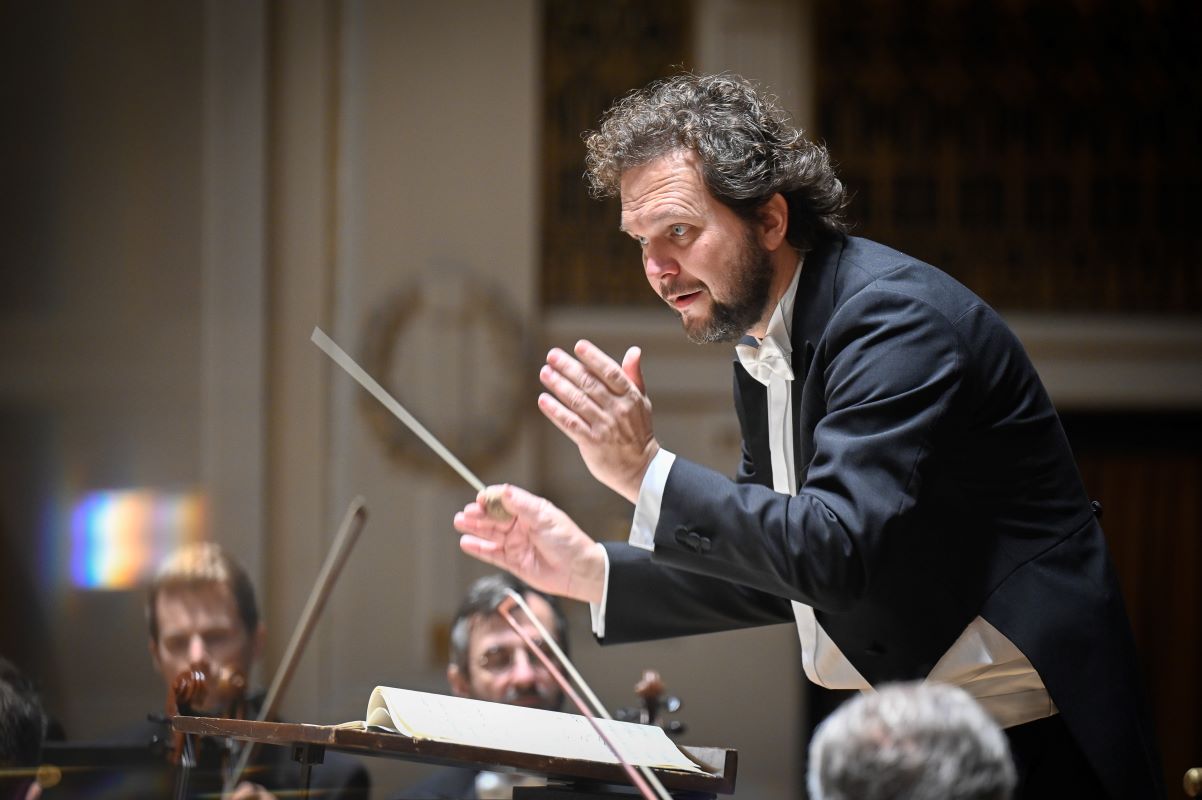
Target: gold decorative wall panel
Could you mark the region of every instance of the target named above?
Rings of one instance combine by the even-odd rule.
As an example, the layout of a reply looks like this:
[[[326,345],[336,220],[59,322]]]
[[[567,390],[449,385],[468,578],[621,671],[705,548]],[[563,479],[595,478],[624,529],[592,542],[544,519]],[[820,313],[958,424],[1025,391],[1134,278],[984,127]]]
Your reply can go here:
[[[934,0],[817,0],[818,135],[827,142],[854,197],[850,212],[858,231],[945,268],[997,307],[1047,311],[1202,312],[1202,256],[1195,212],[1202,187],[1202,5],[1195,2],[1070,2],[1062,0],[957,3]]]
[[[589,197],[584,179],[583,131],[596,128],[600,115],[618,98],[658,77],[670,75],[689,65],[692,3],[682,0],[583,2],[572,0],[547,0],[544,6],[544,85],[542,159],[543,248],[542,253],[541,296],[543,306],[586,305],[638,305],[655,303],[655,296],[641,279],[638,247],[618,231],[619,207],[615,199],[602,202]]]

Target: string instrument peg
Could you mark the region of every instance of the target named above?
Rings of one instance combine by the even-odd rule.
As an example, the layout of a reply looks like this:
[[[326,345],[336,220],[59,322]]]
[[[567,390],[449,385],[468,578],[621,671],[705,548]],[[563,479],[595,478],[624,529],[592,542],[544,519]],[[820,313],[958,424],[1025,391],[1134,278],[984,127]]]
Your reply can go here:
[[[665,714],[675,713],[683,705],[678,697],[666,695],[664,682],[658,671],[647,669],[634,687],[635,692],[642,702],[640,707],[618,709],[618,718],[622,720],[654,725],[662,728],[670,735],[675,736],[684,733],[686,729],[685,724],[678,720],[665,720]]]
[[[639,721],[643,724],[659,724],[661,699],[665,689],[661,676],[657,671],[648,669],[644,671],[642,676],[635,686],[635,693],[644,702]]]
[[[197,715],[196,708],[202,708],[211,694],[218,696],[223,695],[231,699],[224,711],[223,717],[241,718],[240,707],[243,703],[247,685],[245,676],[239,671],[226,667],[214,669],[206,663],[200,662],[192,664],[172,682],[172,696],[169,701],[174,703],[176,713],[190,716]]]

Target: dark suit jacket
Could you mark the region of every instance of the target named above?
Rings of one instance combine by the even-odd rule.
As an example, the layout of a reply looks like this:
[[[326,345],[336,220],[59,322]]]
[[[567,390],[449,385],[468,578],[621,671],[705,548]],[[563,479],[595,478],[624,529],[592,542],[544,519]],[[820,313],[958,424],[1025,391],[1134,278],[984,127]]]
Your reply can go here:
[[[791,498],[772,491],[765,390],[735,361],[735,402],[744,442],[737,482],[678,457],[668,476],[653,554],[620,544],[607,544],[611,562],[605,644],[713,631],[792,620],[790,599],[811,605],[824,629],[870,683],[922,678],[978,614],[1009,638],[1034,664],[1074,736],[1114,798],[1162,796],[1154,737],[1146,717],[1130,629],[1103,537],[1054,408],[1020,343],[995,312],[963,286],[930,265],[865,239],[838,236],[806,255],[792,318],[794,431],[799,494]]]

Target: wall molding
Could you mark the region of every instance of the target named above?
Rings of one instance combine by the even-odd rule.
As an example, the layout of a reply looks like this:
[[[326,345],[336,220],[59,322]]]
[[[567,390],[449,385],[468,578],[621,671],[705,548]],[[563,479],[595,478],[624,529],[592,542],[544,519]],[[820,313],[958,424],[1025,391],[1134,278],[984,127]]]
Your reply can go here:
[[[1059,411],[1106,410],[1122,411],[1202,409],[1202,318],[1100,314],[1007,313],[1003,315],[1026,348]],[[637,344],[658,364],[647,361],[649,387],[664,384],[658,394],[652,394],[652,402],[693,407],[708,395],[728,401],[731,390],[729,367],[732,357],[730,348],[719,345],[692,345],[683,335],[673,315],[662,309],[617,309],[603,310],[558,309],[547,312],[542,340],[549,346],[569,346],[580,338],[588,338],[619,357],[628,345]],[[665,371],[670,379],[664,382],[652,370]]]

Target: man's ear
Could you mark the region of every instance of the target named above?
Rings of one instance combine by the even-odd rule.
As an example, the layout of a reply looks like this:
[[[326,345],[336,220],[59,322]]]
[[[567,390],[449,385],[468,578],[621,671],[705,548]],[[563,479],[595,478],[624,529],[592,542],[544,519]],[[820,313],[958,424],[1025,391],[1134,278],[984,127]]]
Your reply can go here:
[[[463,697],[471,697],[470,684],[466,676],[455,663],[447,666],[447,675],[448,683],[452,691],[456,696]]]
[[[759,226],[760,243],[768,252],[775,252],[786,240],[788,224],[788,204],[782,194],[776,193],[761,205],[757,211]]]

